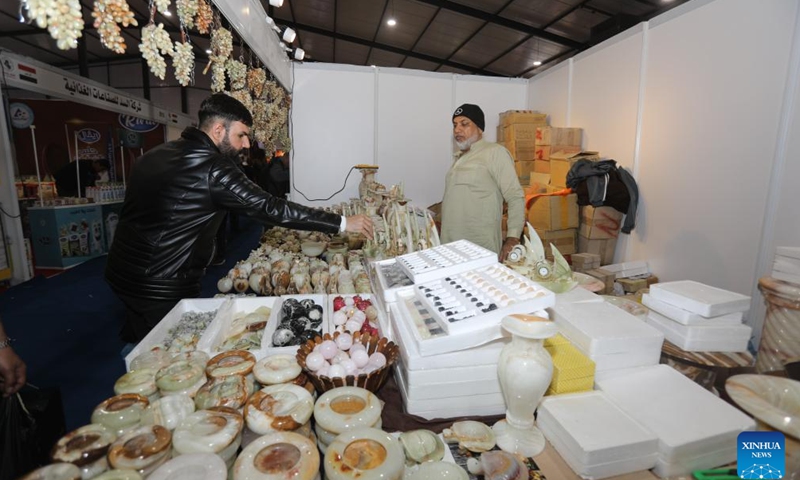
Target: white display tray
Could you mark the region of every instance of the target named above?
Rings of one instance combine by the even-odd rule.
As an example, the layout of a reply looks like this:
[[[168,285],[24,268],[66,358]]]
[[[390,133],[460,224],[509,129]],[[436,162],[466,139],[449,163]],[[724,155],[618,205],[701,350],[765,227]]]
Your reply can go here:
[[[217,348],[228,336],[230,327],[234,319],[253,312],[260,307],[267,307],[271,309],[269,319],[263,333],[267,331],[274,320],[274,306],[280,302],[279,297],[236,297],[218,310],[215,320],[201,337],[197,348],[207,353],[212,357],[220,353]],[[249,351],[259,360],[265,355],[259,345],[259,347]],[[263,344],[263,334],[260,342]]]
[[[559,437],[570,451],[577,454],[575,458],[582,465],[596,465],[654,455],[658,453],[658,438],[611,402],[603,392],[593,391],[547,397],[538,405],[537,423],[542,429],[547,428]]]
[[[598,302],[603,302],[603,297],[578,286],[566,292],[555,295],[556,300],[555,305],[575,303]]]
[[[663,301],[677,307],[708,318],[741,311],[747,311],[750,307],[751,297],[703,284],[699,282],[688,280],[652,284],[650,288],[650,296],[655,299]]]
[[[409,314],[405,310],[405,306],[398,302],[390,306],[390,319],[396,343],[398,344],[405,367],[410,371],[429,369],[443,369],[455,367],[464,367],[484,365],[491,365],[496,367],[501,349],[511,340],[510,336],[489,341],[486,344],[464,350],[445,353],[436,355],[421,356],[416,339],[411,331],[412,321],[406,318]],[[501,336],[503,332],[498,332]]]
[[[419,416],[428,420],[440,418],[452,418],[474,416],[482,416],[499,415],[505,413],[506,409],[502,395],[497,394],[485,395],[473,395],[437,400],[410,400],[401,375],[395,369],[394,374],[398,389],[401,393],[406,413]]]
[[[569,449],[559,436],[546,427],[540,425],[540,429],[547,439],[567,464],[580,478],[596,480],[650,469],[658,462],[658,453],[652,453],[648,455],[619,460],[605,463],[587,465],[578,460],[579,456],[576,453]]]
[[[442,380],[438,382],[424,384],[413,382],[409,382],[407,373],[400,359],[396,366],[398,373],[402,376],[408,397],[413,400],[441,399],[471,395],[496,394],[502,394],[500,383],[496,375],[494,379],[482,380],[472,379],[468,380],[456,381],[446,377]]]
[[[596,382],[597,386],[619,407],[658,437],[660,459],[667,463],[676,463],[684,459],[693,458],[713,452],[728,449],[735,459],[737,435],[743,431],[755,429],[755,423],[752,419],[672,368],[664,364],[651,367],[633,370],[623,375],[610,376]]]
[[[638,318],[606,302],[589,302],[557,305],[549,310],[553,313],[551,317],[575,344],[591,356],[604,354],[623,353],[633,350],[641,351],[650,348],[660,351],[664,336],[661,332]]]
[[[496,264],[417,285],[414,288],[415,294],[436,321],[449,336],[458,336],[475,332],[482,332],[500,324],[503,317],[512,314],[524,314],[545,309],[555,304],[555,294],[536,283],[503,265]]]
[[[396,301],[396,291],[413,286],[413,282],[397,264],[396,259],[389,259],[372,262],[370,266],[374,273],[373,277],[377,279],[377,282],[373,282],[373,289],[387,304]],[[398,278],[402,274],[404,278],[409,282],[405,285],[401,285],[392,283],[385,273],[387,269],[394,269]],[[386,307],[388,312],[388,304]]]
[[[459,240],[449,243],[396,257],[397,263],[411,280],[416,284],[428,282],[449,276],[491,265],[498,264],[498,257],[496,253],[466,240]]]
[[[684,325],[702,325],[709,326],[738,325],[742,323],[744,312],[735,312],[715,317],[707,318],[654,298],[649,294],[642,295],[642,304],[668,318]]]
[[[660,364],[661,348],[646,347],[646,349],[619,353],[594,355],[588,357],[595,362],[595,371],[596,373],[614,370],[651,366]]]
[[[207,312],[215,310],[220,310],[226,303],[232,300],[228,298],[210,298],[208,299],[186,299],[180,300],[148,334],[145,338],[138,343],[125,358],[126,370],[129,369],[131,361],[141,354],[147,352],[153,347],[162,343],[171,328],[178,324],[183,314],[191,311],[202,312]],[[207,329],[212,328],[216,318],[209,325]]]
[[[327,295],[319,294],[302,295],[298,294],[281,296],[273,308],[272,313],[272,317],[265,331],[262,341],[262,348],[263,356],[268,356],[278,354],[284,354],[295,355],[300,346],[276,347],[272,346],[272,337],[280,321],[281,310],[283,304],[287,299],[292,298],[297,300],[312,299],[318,305],[323,307],[321,330],[320,336],[331,332],[327,299]]]
[[[753,330],[750,326],[740,324],[732,326],[685,326],[651,310],[648,315],[647,322],[664,333],[665,337],[672,343],[685,351],[728,352],[743,352],[747,350],[747,346]]]

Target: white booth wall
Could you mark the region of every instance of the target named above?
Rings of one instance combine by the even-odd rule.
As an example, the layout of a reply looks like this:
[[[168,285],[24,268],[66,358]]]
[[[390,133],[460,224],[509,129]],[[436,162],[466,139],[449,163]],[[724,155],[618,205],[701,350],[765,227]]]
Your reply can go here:
[[[749,320],[758,337],[763,316],[763,301],[755,287],[759,277],[769,273],[775,244],[800,246],[800,220],[790,186],[800,173],[800,147],[796,125],[800,125],[800,106],[793,99],[798,82],[796,63],[799,55],[798,2],[791,0],[762,2],[756,10],[748,0],[695,0],[617,36],[530,80],[528,108],[549,112],[552,126],[584,127],[584,149],[597,150],[633,172],[641,192],[636,228],[618,243],[616,261],[645,260],[662,281],[690,279],[754,296]],[[784,175],[773,175],[773,170],[786,163]],[[775,201],[767,198],[774,189]]]
[[[486,119],[485,136],[494,142],[500,112],[512,109],[523,109],[527,101],[527,81],[522,79],[480,77],[390,68],[381,68],[309,63],[294,66],[292,121],[293,138],[291,199],[305,204],[322,206],[342,202],[358,196],[357,189],[360,178],[358,171],[353,171],[343,191],[334,195],[342,187],[349,168],[357,164],[374,164],[380,166],[377,179],[388,186],[402,181],[406,196],[418,206],[428,206],[441,201],[444,188],[444,176],[452,161],[453,150],[451,116],[456,107],[464,103],[474,103],[483,107]]]

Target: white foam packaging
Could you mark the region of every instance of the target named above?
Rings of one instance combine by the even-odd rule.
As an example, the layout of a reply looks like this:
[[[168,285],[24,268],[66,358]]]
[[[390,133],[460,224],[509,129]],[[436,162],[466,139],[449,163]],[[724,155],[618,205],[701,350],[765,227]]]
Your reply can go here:
[[[654,311],[650,311],[646,322],[662,332],[669,341],[685,351],[732,352],[743,352],[747,350],[747,346],[753,330],[750,326],[741,324],[728,326],[687,326],[676,322]]]
[[[663,334],[636,317],[606,302],[588,302],[586,303],[558,304],[550,309],[551,317],[563,332],[589,356],[651,350],[660,352],[663,341]]]
[[[689,280],[677,281],[653,284],[650,288],[650,296],[656,300],[660,300],[687,311],[709,318],[736,312],[744,312],[750,309],[751,297]]]
[[[219,298],[199,299],[181,299],[148,334],[148,335],[137,344],[125,358],[126,370],[129,369],[131,361],[141,354],[146,352],[155,346],[161,344],[166,337],[169,331],[178,324],[184,313],[191,312],[203,312],[218,311],[233,300],[224,296]],[[208,326],[206,330],[211,329],[218,320],[216,316]]]
[[[623,278],[627,278],[640,275],[645,275],[649,273],[649,268],[646,261],[633,261],[629,262],[624,262],[616,264],[605,265],[601,267],[610,272],[615,273],[615,279]]]
[[[658,438],[611,402],[602,392],[594,391],[548,397],[541,402],[538,411],[537,424],[548,440],[576,473],[585,478],[604,478],[652,468],[658,459]]]
[[[744,312],[740,311],[709,318],[687,311],[663,301],[654,298],[649,294],[645,293],[642,297],[642,303],[649,308],[674,321],[686,325],[720,326],[729,325],[738,325],[742,323]]]
[[[396,364],[397,373],[403,376],[403,381],[409,399],[415,400],[438,399],[471,395],[493,394],[502,393],[496,366],[494,366],[494,377],[485,379],[469,378],[463,378],[455,379],[446,375],[436,381],[428,383],[409,381],[408,373],[400,359]]]
[[[501,393],[481,394],[469,394],[462,396],[450,397],[435,399],[425,399],[421,400],[410,398],[401,374],[395,369],[394,376],[407,413],[419,416],[428,420],[438,418],[450,418],[466,416],[480,416],[499,415],[505,413],[506,408],[504,400]]]
[[[661,354],[661,350],[649,347],[643,349],[639,349],[621,353],[587,355],[595,364],[595,373],[615,370],[656,365],[660,363]]]
[[[739,433],[756,428],[754,420],[665,364],[627,371],[623,374],[609,375],[596,381],[597,387],[604,392],[611,401],[659,438],[659,461],[674,470],[676,475],[689,473],[694,469],[713,468],[736,459],[736,440]]]

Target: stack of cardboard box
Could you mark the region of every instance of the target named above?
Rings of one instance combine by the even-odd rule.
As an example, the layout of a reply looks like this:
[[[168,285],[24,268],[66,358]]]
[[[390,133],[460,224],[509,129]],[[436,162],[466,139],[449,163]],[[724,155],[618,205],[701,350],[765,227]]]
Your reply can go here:
[[[545,248],[545,253],[548,260],[553,258],[550,244],[554,245],[565,256],[576,252],[576,235],[579,222],[579,212],[576,193],[567,195],[554,195],[542,196],[535,199],[528,210],[527,215],[528,222],[532,225],[541,239]],[[551,193],[560,189],[548,186],[546,192]]]
[[[535,154],[535,139],[537,127],[547,126],[547,114],[528,110],[511,110],[500,113],[500,120],[497,130],[497,141],[508,149],[515,162],[515,166],[521,185],[528,185],[530,174],[533,170]]]
[[[567,176],[573,164],[580,160],[599,161],[600,157],[598,152],[592,151],[575,152],[571,153],[563,151],[558,151],[550,154],[549,169],[550,167],[551,183],[554,186],[564,188],[567,186],[566,181]]]
[[[599,255],[601,266],[613,263],[616,242],[622,225],[623,214],[611,207],[605,206],[600,207],[582,206],[580,210],[580,226],[578,234],[578,251],[582,253],[591,253]]]
[[[548,126],[541,126],[535,131],[534,171],[540,173],[551,173],[551,167],[550,160],[552,155],[559,152],[569,153],[573,154],[581,152],[582,133],[582,129],[578,128],[563,128]]]

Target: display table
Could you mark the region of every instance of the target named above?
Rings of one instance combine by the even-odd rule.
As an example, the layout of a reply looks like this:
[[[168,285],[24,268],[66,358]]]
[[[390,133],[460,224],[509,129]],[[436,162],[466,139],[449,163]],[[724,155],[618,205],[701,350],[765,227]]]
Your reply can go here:
[[[28,215],[31,231],[31,241],[33,248],[36,268],[65,269],[84,262],[90,259],[107,253],[117,221],[122,202],[108,202],[104,203],[62,206],[35,206],[28,208]]]

